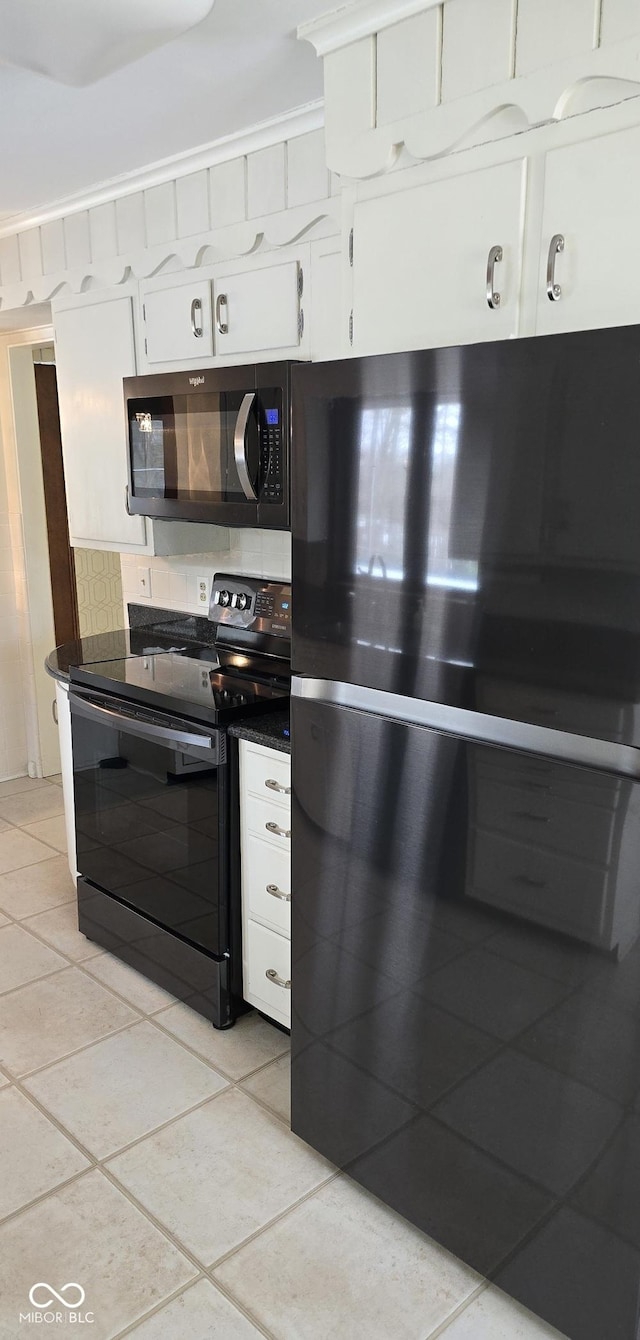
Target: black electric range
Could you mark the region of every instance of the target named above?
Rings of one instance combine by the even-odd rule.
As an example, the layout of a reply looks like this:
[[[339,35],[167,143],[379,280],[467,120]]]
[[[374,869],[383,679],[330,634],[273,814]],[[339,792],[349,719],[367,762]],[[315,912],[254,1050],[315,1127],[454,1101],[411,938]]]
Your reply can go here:
[[[242,1009],[242,979],[237,752],[225,728],[240,717],[282,708],[289,701],[291,588],[286,584],[216,573],[209,616],[216,625],[215,645],[183,651],[154,651],[70,669],[70,685],[77,854],[79,930],[204,1014],[218,1029],[231,1026]]]

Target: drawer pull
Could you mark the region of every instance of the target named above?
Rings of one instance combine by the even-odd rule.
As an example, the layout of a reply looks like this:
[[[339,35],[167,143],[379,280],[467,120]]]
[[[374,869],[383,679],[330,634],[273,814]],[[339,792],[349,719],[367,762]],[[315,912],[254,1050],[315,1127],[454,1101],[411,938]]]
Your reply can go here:
[[[283,891],[274,883],[271,883],[266,886],[266,892],[275,898],[288,902],[291,902],[291,894]]]
[[[275,834],[287,839],[290,839],[292,831],[283,829],[283,828],[273,821],[268,821],[265,825],[266,829],[271,833]]]
[[[535,878],[525,874],[520,874],[514,877],[516,882],[523,884],[531,888],[541,889],[547,887],[547,881]]]
[[[547,816],[542,816],[535,813],[522,810],[511,812],[513,817],[535,823],[548,824],[551,819]]]
[[[265,781],[265,787],[273,791],[287,795],[291,795],[291,787],[288,787],[281,784],[275,779],[270,778]]]
[[[266,970],[265,975],[271,982],[283,989],[291,990],[291,980],[286,980],[280,977],[276,970],[272,968]]]

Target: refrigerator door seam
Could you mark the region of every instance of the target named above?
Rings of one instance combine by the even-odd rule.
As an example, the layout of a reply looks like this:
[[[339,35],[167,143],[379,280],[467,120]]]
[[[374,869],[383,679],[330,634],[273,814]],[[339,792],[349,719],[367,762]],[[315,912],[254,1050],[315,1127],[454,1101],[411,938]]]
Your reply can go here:
[[[293,676],[291,696],[376,714],[395,722],[435,729],[485,743],[499,745],[617,774],[640,780],[640,750],[632,746],[502,717],[352,684],[304,677]]]

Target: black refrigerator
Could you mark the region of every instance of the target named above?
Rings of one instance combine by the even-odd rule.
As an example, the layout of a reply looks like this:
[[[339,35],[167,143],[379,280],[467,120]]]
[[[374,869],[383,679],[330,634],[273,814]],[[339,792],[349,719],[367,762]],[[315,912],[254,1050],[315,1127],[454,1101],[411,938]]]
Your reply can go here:
[[[297,366],[293,370],[293,672],[292,1129],[382,1200],[574,1340],[637,1340],[640,1313],[640,326]]]

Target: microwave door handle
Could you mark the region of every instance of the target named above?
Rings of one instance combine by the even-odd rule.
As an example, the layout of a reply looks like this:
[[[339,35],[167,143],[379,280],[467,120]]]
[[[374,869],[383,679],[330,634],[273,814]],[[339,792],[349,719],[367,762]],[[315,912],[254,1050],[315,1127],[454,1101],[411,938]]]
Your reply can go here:
[[[247,460],[246,430],[249,417],[255,397],[255,392],[245,394],[239,410],[236,422],[233,441],[235,465],[245,497],[250,501],[257,502],[258,496],[252,484],[249,474]]]
[[[193,747],[211,749],[213,744],[211,735],[183,732],[176,728],[163,726],[155,722],[142,719],[100,705],[71,692],[70,697],[70,705],[75,713],[90,720],[116,727],[143,738],[161,741],[183,748]]]

